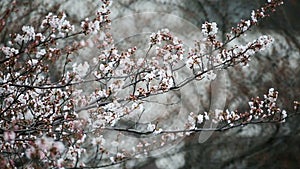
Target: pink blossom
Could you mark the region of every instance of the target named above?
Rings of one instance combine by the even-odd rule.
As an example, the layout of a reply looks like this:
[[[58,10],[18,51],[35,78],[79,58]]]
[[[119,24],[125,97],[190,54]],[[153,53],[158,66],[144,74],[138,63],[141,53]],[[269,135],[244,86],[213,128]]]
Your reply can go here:
[[[216,22],[208,23],[210,22],[204,22],[206,23],[202,24],[202,32],[204,36],[213,36],[217,34],[218,30]]]

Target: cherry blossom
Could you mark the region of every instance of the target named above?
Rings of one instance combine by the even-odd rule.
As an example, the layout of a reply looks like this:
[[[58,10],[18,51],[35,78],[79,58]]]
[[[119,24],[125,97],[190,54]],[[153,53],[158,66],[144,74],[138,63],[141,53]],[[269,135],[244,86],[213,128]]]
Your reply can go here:
[[[3,131],[0,153],[5,152],[5,164],[12,168],[40,165],[51,168],[98,168],[118,164],[128,160],[147,155],[196,132],[205,131],[221,131],[247,124],[262,122],[284,122],[290,113],[282,109],[276,104],[279,93],[272,87],[264,97],[252,97],[249,102],[249,110],[245,111],[217,109],[205,112],[184,112],[183,124],[177,124],[173,128],[161,122],[164,117],[144,122],[145,118],[155,110],[151,104],[156,102],[155,97],[178,92],[194,80],[213,81],[217,78],[218,71],[232,67],[247,65],[255,54],[266,49],[274,42],[273,38],[267,35],[263,35],[252,41],[248,41],[241,45],[237,45],[232,42],[248,31],[277,7],[281,5],[281,1],[273,0],[261,8],[252,11],[248,19],[242,20],[226,34],[225,38],[221,39],[218,35],[217,22],[204,22],[201,28],[202,36],[188,50],[183,40],[166,27],[150,34],[146,51],[135,46],[122,49],[113,40],[113,32],[110,32],[111,25],[110,6],[112,2],[108,0],[102,0],[94,15],[84,19],[78,24],[67,18],[66,12],[48,13],[40,23],[40,27],[24,25],[19,33],[11,34],[6,46],[1,46],[1,69],[0,76],[1,110],[0,127]],[[92,48],[98,52],[91,53],[91,59],[77,60],[76,54],[84,53],[86,48]],[[214,128],[202,128],[203,124],[210,121],[221,126]],[[130,149],[126,140],[130,137],[135,146]],[[168,101],[159,105],[173,105]],[[17,158],[14,154],[21,154]],[[299,104],[295,102],[296,109]]]
[[[59,14],[61,15],[54,15],[53,13],[49,13],[43,21],[42,20],[41,28],[47,28],[49,26],[52,30],[53,33],[58,33],[58,35],[63,37],[67,35],[65,34],[74,31],[75,28],[73,24],[72,26],[68,20],[66,20],[66,14],[64,13]],[[51,34],[53,35],[54,38],[55,36],[55,34]]]
[[[211,22],[213,23],[204,22],[206,23],[202,24],[202,32],[204,36],[213,36],[217,34],[218,30],[216,22]]]
[[[9,47],[2,47],[1,49],[4,54],[5,54],[7,58],[11,57],[19,53],[18,49],[13,48]]]

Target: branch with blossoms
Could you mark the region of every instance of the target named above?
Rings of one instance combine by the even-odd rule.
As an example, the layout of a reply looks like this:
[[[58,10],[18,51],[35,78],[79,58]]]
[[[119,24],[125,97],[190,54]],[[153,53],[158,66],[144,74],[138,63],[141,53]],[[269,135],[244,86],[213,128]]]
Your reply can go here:
[[[260,20],[266,17],[283,3],[279,0],[270,1],[261,8],[251,13],[251,19],[242,21],[226,35],[227,39],[222,43],[217,36],[218,31],[217,24],[205,22],[202,26],[203,39],[195,42],[195,46],[187,51],[182,41],[176,37],[167,29],[163,29],[151,35],[147,52],[139,58],[135,58],[138,48],[133,47],[121,52],[115,47],[110,29],[109,8],[111,1],[103,0],[93,19],[86,18],[81,22],[79,30],[68,20],[64,12],[57,14],[49,13],[41,23],[39,27],[23,26],[20,33],[12,33],[8,42],[1,46],[0,65],[0,132],[0,162],[8,168],[16,167],[77,168],[90,168],[103,167],[120,163],[138,156],[148,154],[169,144],[173,144],[185,136],[194,132],[207,131],[222,131],[247,124],[273,122],[283,122],[287,117],[287,113],[275,105],[278,94],[274,89],[270,89],[268,94],[263,99],[255,98],[249,102],[250,112],[242,112],[217,110],[200,114],[190,113],[181,129],[168,129],[162,128],[154,121],[144,124],[137,121],[124,127],[118,127],[122,121],[137,115],[141,116],[145,110],[144,105],[147,101],[145,99],[179,90],[194,80],[214,80],[218,71],[239,65],[246,65],[254,54],[267,48],[274,40],[270,37],[265,35],[243,46],[234,46],[228,47],[232,41],[245,33]],[[100,51],[99,55],[93,57],[91,62],[76,63],[72,59],[73,54],[93,45]],[[127,133],[134,138],[146,138],[139,142],[130,150],[122,149],[122,139],[126,139]],[[209,120],[220,125],[216,128],[199,128],[198,126]],[[116,138],[111,141],[108,136],[108,132],[116,132]],[[187,70],[188,74],[184,76],[179,76]],[[88,85],[91,91],[83,90]],[[300,105],[295,102],[296,111]],[[12,26],[1,24],[0,33],[3,26]],[[7,18],[5,13],[1,21]]]
[[[271,88],[268,93],[264,95],[264,100],[259,97],[253,98],[249,102],[250,110],[245,112],[240,112],[237,110],[234,111],[226,110],[225,111],[217,109],[212,112],[205,112],[200,114],[196,114],[192,111],[189,115],[184,130],[164,130],[158,127],[154,124],[149,124],[147,130],[148,131],[140,131],[133,129],[129,129],[110,127],[104,129],[109,130],[115,130],[134,134],[146,137],[149,137],[149,135],[157,135],[171,133],[186,133],[186,135],[190,135],[192,132],[209,131],[224,131],[233,128],[251,124],[268,123],[281,123],[285,122],[288,117],[286,111],[279,108],[276,103],[278,96],[278,92]],[[214,123],[218,124],[218,127],[214,128],[202,128],[196,127],[204,123],[204,122],[210,120]],[[294,109],[295,113],[290,113],[291,116],[296,115],[298,112],[299,102],[295,101]]]

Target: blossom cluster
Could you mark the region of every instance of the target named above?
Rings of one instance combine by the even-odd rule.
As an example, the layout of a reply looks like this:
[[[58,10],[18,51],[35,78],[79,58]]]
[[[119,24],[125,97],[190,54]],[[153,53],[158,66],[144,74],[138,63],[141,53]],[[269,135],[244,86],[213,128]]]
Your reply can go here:
[[[250,109],[249,111],[242,112],[236,111],[238,110],[233,111],[226,109],[225,111],[217,109],[209,113],[205,112],[202,114],[196,114],[192,112],[189,114],[188,119],[186,125],[187,129],[192,130],[197,129],[197,125],[201,124],[205,121],[209,120],[210,115],[213,123],[219,123],[223,125],[218,129],[225,129],[229,126],[230,127],[239,125],[244,124],[267,121],[268,122],[284,122],[287,117],[287,112],[284,110],[282,110],[277,106],[276,101],[278,96],[278,92],[273,89],[275,88],[270,88],[268,94],[264,95],[264,99],[260,99],[259,97],[254,98],[253,97],[249,103]]]
[[[204,36],[215,36],[217,34],[218,30],[216,22],[208,23],[210,22],[204,22],[206,23],[202,24],[202,32]]]
[[[35,140],[35,142],[27,149],[25,153],[27,158],[31,159],[35,159],[35,158],[39,159],[43,159],[47,156],[48,156],[52,157],[62,155],[60,154],[64,152],[65,147],[63,143],[58,141],[54,141],[53,138],[46,137],[42,137]]]
[[[264,35],[246,45],[242,45],[225,48],[219,46],[227,43],[226,41],[222,43],[223,42],[217,41],[215,36],[211,36],[203,41],[199,41],[195,43],[195,47],[190,49],[186,61],[186,66],[191,69],[197,78],[201,79],[204,77],[214,80],[215,76],[214,70],[222,69],[236,65],[236,64],[247,65],[250,60],[251,56],[260,51],[264,50],[270,46],[274,41],[272,37]]]
[[[196,126],[202,124],[206,121],[210,119],[210,118],[207,112],[205,112],[202,114],[198,114],[198,115],[193,112],[192,112],[188,115],[188,119],[186,124],[186,128],[189,130],[191,130],[197,128]]]
[[[19,50],[12,47],[2,47],[1,49],[4,54],[5,54],[6,58],[9,58],[13,56],[18,54],[19,52]]]
[[[44,28],[50,28],[53,34],[51,35],[54,39],[57,35],[54,33],[58,33],[58,36],[61,37],[65,37],[66,35],[67,34],[74,31],[75,29],[74,25],[70,24],[71,23],[67,20],[66,19],[66,14],[64,13],[59,14],[61,15],[54,15],[53,13],[49,13],[46,17],[42,22],[41,26],[42,30]]]
[[[103,2],[100,8],[97,10],[95,19],[92,20],[92,21],[88,18],[81,22],[81,27],[83,30],[85,34],[93,33],[95,34],[99,32],[100,30],[100,28],[104,27],[109,26],[111,21],[110,22],[109,15],[110,13],[109,6],[113,3],[110,1],[103,0],[102,2]]]
[[[183,45],[181,40],[171,34],[168,29],[161,29],[163,30],[159,31],[155,34],[153,33],[150,37],[150,44],[153,45],[158,44],[156,45],[161,45],[162,42],[167,42],[161,46],[163,47],[157,46],[156,49],[156,56],[158,57],[162,57],[163,61],[166,62],[173,64],[183,59],[184,50]]]
[[[33,27],[29,26],[24,26],[22,27],[23,35],[17,34],[16,39],[15,37],[15,41],[19,43],[20,44],[22,44],[22,42],[27,43],[27,42],[35,39],[35,32]]]

